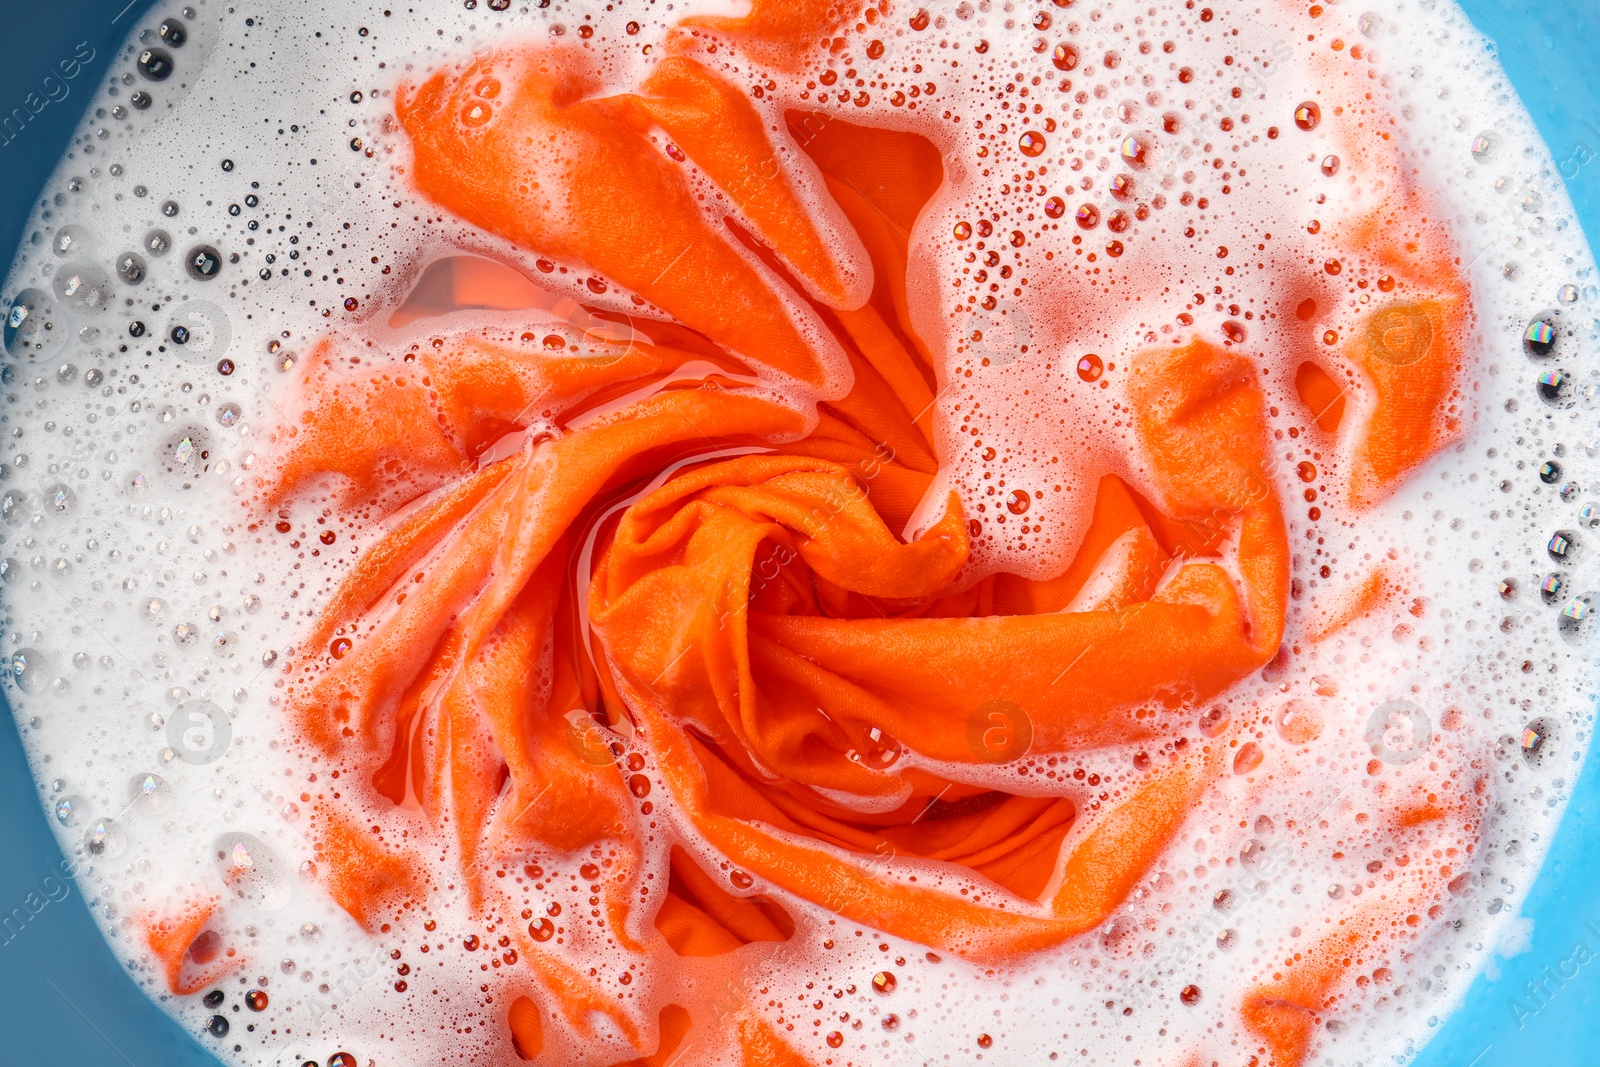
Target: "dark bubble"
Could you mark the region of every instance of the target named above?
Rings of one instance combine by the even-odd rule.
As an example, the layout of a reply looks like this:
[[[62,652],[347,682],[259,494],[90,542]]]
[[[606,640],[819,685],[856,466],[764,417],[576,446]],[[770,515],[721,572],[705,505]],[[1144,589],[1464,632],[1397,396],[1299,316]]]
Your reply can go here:
[[[217,277],[222,265],[221,254],[211,245],[197,245],[188,252],[185,259],[186,268],[190,276],[198,280],[207,280]]]
[[[245,201],[246,206],[253,208],[259,205],[259,198],[253,193],[246,196]]]
[[[221,162],[221,169],[225,172],[231,172],[234,168],[234,162],[230,159],[225,158]]]
[[[173,73],[174,67],[173,57],[165,48],[149,48],[140,53],[136,62],[137,69],[146,79],[157,82],[166,80]]]
[[[135,109],[140,111],[148,109],[153,104],[153,98],[149,93],[142,90],[138,90],[133,93],[130,98],[130,103]]]
[[[168,18],[162,22],[158,28],[158,33],[162,41],[168,45],[175,48],[183,46],[188,36],[187,30],[183,22],[176,18]]]
[[[176,325],[172,327],[169,335],[172,342],[178,345],[186,345],[190,337],[190,331],[185,327],[181,325]]]
[[[241,207],[237,204],[230,204],[228,210],[230,216],[236,217],[241,214]]]
[[[172,245],[172,240],[169,234],[161,229],[152,229],[144,237],[144,248],[150,254],[156,256],[165,255],[170,249]]]
[[[136,338],[143,336],[146,331],[145,324],[141,321],[135,320],[129,324],[129,335]]]
[[[128,252],[118,257],[116,269],[118,275],[126,284],[135,285],[143,281],[147,273],[146,262],[138,253]]]
[[[219,989],[213,989],[206,994],[203,999],[204,1005],[209,1008],[215,1008],[220,1006],[225,1000],[225,993]]]
[[[1560,465],[1553,461],[1547,461],[1541,466],[1540,473],[1541,480],[1547,484],[1553,484],[1560,480],[1562,469]]]
[[[1552,535],[1547,544],[1547,553],[1554,562],[1564,565],[1571,565],[1579,554],[1579,545],[1576,533],[1568,530],[1561,530]]]
[[[491,10],[500,11],[504,11],[508,9],[510,5],[510,0],[488,0],[488,5]]]
[[[1523,334],[1524,347],[1529,355],[1536,358],[1542,358],[1551,354],[1557,342],[1556,315],[1555,311],[1546,311],[1537,315],[1530,321]]]
[[[230,1027],[229,1021],[224,1017],[219,1015],[213,1015],[207,1023],[207,1027],[208,1032],[217,1037],[225,1037],[229,1031]]]
[[[1552,369],[1539,375],[1536,385],[1540,398],[1547,404],[1553,407],[1567,407],[1572,402],[1573,384],[1571,376],[1561,369]]]
[[[174,200],[168,200],[162,204],[161,211],[164,216],[169,218],[177,216],[180,210],[179,204]]]

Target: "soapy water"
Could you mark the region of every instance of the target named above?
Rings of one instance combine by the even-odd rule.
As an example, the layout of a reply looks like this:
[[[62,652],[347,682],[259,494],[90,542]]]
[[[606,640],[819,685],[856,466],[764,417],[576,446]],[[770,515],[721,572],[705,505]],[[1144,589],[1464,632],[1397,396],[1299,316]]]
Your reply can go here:
[[[1263,727],[1113,917],[1096,931],[996,967],[881,934],[774,886],[756,887],[795,918],[790,939],[738,950],[757,961],[735,970],[677,961],[699,1004],[757,1002],[810,1061],[921,1062],[982,1054],[1001,1062],[1248,1059],[1255,1042],[1238,1021],[1240,997],[1326,917],[1379,893],[1399,862],[1373,828],[1388,774],[1438,765],[1484,781],[1483,818],[1437,919],[1358,978],[1320,1028],[1315,1054],[1328,1062],[1386,1062],[1424,1042],[1488,958],[1531,882],[1589,741],[1597,504],[1593,265],[1538,136],[1465,18],[1445,5],[1234,12],[1081,2],[1067,6],[888,7],[834,53],[863,73],[786,72],[768,56],[724,53],[757,69],[771,107],[914,131],[939,146],[948,181],[916,221],[910,290],[920,336],[938,356],[941,478],[974,520],[972,569],[1048,577],[1072,559],[1094,492],[1054,473],[1094,454],[1137,484],[1144,475],[1124,421],[1126,364],[1137,348],[1200,334],[1249,352],[1261,368],[1280,462],[1263,477],[1287,503],[1296,584],[1285,654],[1197,715],[1196,741],[1252,715]],[[135,33],[39,206],[7,285],[3,590],[13,702],[45,800],[105,932],[138,981],[230,1062],[506,1060],[505,995],[484,979],[518,969],[441,875],[426,918],[366,932],[328,898],[311,833],[309,761],[283,706],[283,671],[353,560],[382,533],[374,514],[334,514],[317,548],[249,535],[250,504],[296,405],[297,371],[329,333],[398,353],[452,332],[514,342],[531,318],[565,345],[649,339],[656,311],[439,210],[414,189],[396,103],[423,78],[522,40],[596,50],[608,91],[636,83],[682,14],[644,5],[338,10],[284,2],[241,13],[213,3],[155,11]],[[1321,337],[1367,331],[1380,360],[1409,367],[1446,331],[1465,351],[1459,434],[1371,510],[1341,509],[1354,463],[1311,428],[1327,410],[1296,389],[1303,345],[1285,338],[1305,322]],[[1459,321],[1361,315],[1387,278],[1379,253],[1316,244],[1389,194],[1406,168],[1472,291]],[[222,902],[182,955],[186,976],[217,977],[178,995],[143,932],[149,915],[199,892]],[[967,738],[1012,788],[1033,727],[1014,704],[976,700]],[[1369,615],[1314,643],[1333,600],[1386,557],[1404,572],[1400,613]],[[1330,56],[1348,57],[1390,161],[1347,129],[1327,81]],[[872,270],[834,207],[818,194],[807,205],[833,234],[846,290],[858,297]],[[1072,760],[1109,794],[1128,788],[1132,752]],[[573,745],[601,766],[628,740],[580,719]],[[801,409],[828,388],[769,375],[761,385]],[[835,380],[843,365],[801,309],[794,312]],[[1280,306],[1306,263],[1328,288]],[[944,492],[932,491],[908,535],[934,521]],[[585,907],[553,879],[540,904]],[[608,1034],[594,1062],[623,1060]],[[696,1063],[732,1054],[692,1044]]]

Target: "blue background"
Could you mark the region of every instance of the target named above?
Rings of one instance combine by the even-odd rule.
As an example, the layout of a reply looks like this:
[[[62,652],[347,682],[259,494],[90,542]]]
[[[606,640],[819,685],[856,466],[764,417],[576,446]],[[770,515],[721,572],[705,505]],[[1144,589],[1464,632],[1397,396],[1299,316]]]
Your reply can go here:
[[[1545,867],[1522,911],[1534,924],[1530,951],[1499,963],[1499,977],[1476,981],[1464,1006],[1416,1061],[1416,1067],[1522,1067],[1531,1054],[1552,1065],[1600,1063],[1600,960],[1583,968],[1519,1028],[1507,1003],[1513,996],[1528,1004],[1523,984],[1568,957],[1580,936],[1600,952],[1600,938],[1583,930],[1589,920],[1600,930],[1600,759],[1591,759],[1577,786]],[[0,944],[0,1063],[6,1066],[51,1063],[140,1067],[218,1067],[204,1047],[145,999],[112,957],[75,887],[68,899],[48,904],[10,943]],[[1569,188],[1591,243],[1600,238],[1600,0],[1561,0],[1540,4],[1492,0],[1460,0],[1478,27],[1496,42],[1500,59],[1540,128]],[[35,197],[60,156],[124,36],[154,6],[146,0],[1,0],[8,44],[0,72],[0,114],[7,114],[84,40],[97,51],[65,101],[50,104],[8,145],[0,146],[0,263],[18,245]],[[0,715],[0,917],[21,904],[63,859],[49,830],[9,712]]]

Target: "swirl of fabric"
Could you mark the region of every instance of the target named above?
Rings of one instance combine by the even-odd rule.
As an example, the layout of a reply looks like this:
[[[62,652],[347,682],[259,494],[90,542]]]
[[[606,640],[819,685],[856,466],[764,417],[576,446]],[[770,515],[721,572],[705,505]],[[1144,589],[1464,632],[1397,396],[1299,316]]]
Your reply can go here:
[[[1128,369],[1143,487],[1106,473],[1071,564],[1050,580],[969,573],[971,527],[957,495],[935,500],[937,360],[917,334],[907,294],[908,235],[944,176],[938,150],[920,135],[791,113],[788,130],[771,131],[741,89],[685,54],[662,59],[635,90],[610,92],[587,52],[558,44],[501,50],[404,88],[396,112],[411,146],[410,177],[423,196],[484,232],[634,296],[638,315],[556,309],[518,339],[469,330],[394,352],[356,336],[328,335],[299,367],[298,411],[282,428],[261,514],[313,498],[382,530],[354,559],[294,657],[286,701],[301,738],[339,772],[349,798],[315,805],[320,877],[348,914],[374,930],[426,901],[437,855],[450,855],[456,887],[520,949],[523,984],[503,1015],[517,1055],[554,1062],[663,1063],[683,1049],[736,1050],[750,1066],[809,1062],[720,975],[761,967],[796,931],[795,900],[927,947],[981,961],[1014,958],[1100,927],[1148,871],[1231,755],[1228,736],[1190,743],[1196,707],[1272,660],[1284,633],[1291,561],[1256,368],[1242,353],[1194,338],[1141,351]],[[1435,415],[1452,379],[1421,400],[1375,377],[1377,430],[1355,491],[1373,500],[1452,435]],[[1046,784],[1020,789],[994,771],[1018,761],[1136,743],[1151,753],[1136,784],[1089,808]],[[750,15],[705,25],[781,58],[829,34],[827,4],[756,2]],[[1245,1015],[1285,1064],[1305,1054],[1300,1016],[1321,1011],[1339,967],[1251,1000]],[[587,882],[599,903],[594,921],[516,922],[506,872]],[[739,211],[714,220],[686,169],[651,139],[660,131]],[[455,282],[492,307],[494,281],[461,269]],[[637,996],[616,996],[617,973],[655,959],[672,966],[638,966]]]

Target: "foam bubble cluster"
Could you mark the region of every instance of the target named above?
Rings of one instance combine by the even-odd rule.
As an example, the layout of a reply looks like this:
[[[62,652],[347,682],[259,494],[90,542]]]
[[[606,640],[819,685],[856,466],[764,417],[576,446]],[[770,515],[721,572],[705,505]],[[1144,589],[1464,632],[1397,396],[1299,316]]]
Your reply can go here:
[[[1242,1062],[1264,1050],[1250,999],[1347,917],[1435,875],[1444,890],[1378,933],[1313,1020],[1316,1062],[1377,1062],[1415,1050],[1448,1016],[1512,924],[1577,779],[1592,730],[1600,551],[1596,269],[1547,152],[1483,41],[1453,4],[1231,6],[1103,0],[850,5],[825,36],[778,46],[728,30],[739,5],[482,0],[430,5],[197,0],[153,10],[132,34],[35,210],[5,288],[0,576],[11,701],[52,823],[102,929],[137,981],[228,1064],[516,1063],[515,1006],[558,973],[620,975],[606,995],[647,1026],[642,1048],[613,1021],[545,1030],[552,1060],[612,1065],[682,1040],[692,1063],[737,1063],[737,1049],[674,1022],[748,1012],[806,1063]],[[387,792],[317,755],[288,709],[324,651],[306,645],[342,584],[420,492],[420,462],[374,469],[365,499],[332,481],[267,505],[288,441],[314,430],[358,450],[399,407],[351,402],[347,421],[301,423],[310,388],[434,392],[398,374],[475,352],[594,356],[691,331],[626,282],[424,196],[406,110],[433,74],[459,80],[514,45],[568,50],[586,65],[585,97],[629,92],[671,55],[689,55],[749,98],[823,243],[833,290],[794,282],[780,303],[818,372],[776,368],[755,351],[738,373],[716,351],[680,373],[757,393],[805,422],[851,387],[850,356],[832,314],[864,302],[881,276],[841,203],[873,194],[825,180],[808,153],[836,121],[912,134],[935,182],[913,217],[882,217],[908,241],[903,304],[938,378],[929,410],[939,473],[898,534],[911,541],[959,504],[972,550],[960,580],[1055,578],[1074,561],[1107,476],[1154,501],[1173,491],[1138,437],[1138,353],[1203,340],[1249,359],[1261,386],[1270,454],[1259,491],[1281,501],[1292,556],[1283,649],[1159,742],[1031,752],[999,704],[1002,758],[963,768],[908,750],[899,765],[1013,795],[1068,797],[1084,816],[1117,807],[1157,761],[1216,742],[1227,770],[1106,922],[1061,944],[999,959],[935,951],[737,869],[673,805],[648,737],[593,728],[596,761],[623,766],[661,883],[677,849],[784,932],[723,955],[634,955],[602,918],[597,886],[627,861],[615,845],[484,861],[500,904],[475,907],[454,846],[428,841],[418,900],[358,916],[328,891],[329,846],[314,817],[335,805],[376,834],[422,803],[404,782]],[[527,405],[474,470],[616,414],[639,396],[617,393],[576,414]],[[709,221],[759,232],[759,196],[715,181],[656,127],[650,149],[680,163]],[[918,859],[893,874],[1024,914],[1036,906],[962,867]],[[765,277],[806,270],[750,240],[740,255]],[[499,105],[498,82],[458,117],[464,139]],[[618,486],[618,509],[662,484],[675,466]],[[1234,567],[1236,529],[1196,534]],[[1068,611],[1120,595],[1089,580]],[[535,691],[552,685],[546,649],[532,668]],[[339,632],[327,654],[339,659],[362,634]],[[530,978],[530,948],[557,962]]]

